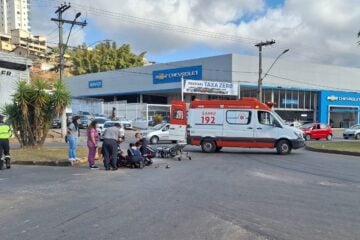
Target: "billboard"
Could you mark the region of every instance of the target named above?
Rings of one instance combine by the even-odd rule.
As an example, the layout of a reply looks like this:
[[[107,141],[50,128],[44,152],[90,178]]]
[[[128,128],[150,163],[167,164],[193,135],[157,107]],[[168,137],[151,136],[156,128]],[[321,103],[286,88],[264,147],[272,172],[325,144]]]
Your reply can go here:
[[[238,84],[237,83],[225,82],[205,81],[197,80],[185,80],[184,94],[185,93],[201,94],[216,95],[221,95],[238,96],[239,90]]]
[[[199,66],[195,66],[187,67],[172,69],[159,70],[153,71],[153,83],[156,84],[166,83],[181,82],[181,78],[188,79],[202,79],[202,67],[200,64]]]

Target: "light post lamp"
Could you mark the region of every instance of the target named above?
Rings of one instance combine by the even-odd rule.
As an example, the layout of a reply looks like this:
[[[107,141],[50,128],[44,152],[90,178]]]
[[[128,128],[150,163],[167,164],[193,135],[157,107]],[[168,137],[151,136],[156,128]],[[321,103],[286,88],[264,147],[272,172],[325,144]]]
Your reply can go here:
[[[289,51],[289,49],[284,50],[281,54],[280,53],[277,57],[266,72],[262,78],[261,73],[259,74],[258,89],[258,98],[261,103],[262,101],[262,87],[263,79],[267,76],[269,72],[281,56],[283,55]]]

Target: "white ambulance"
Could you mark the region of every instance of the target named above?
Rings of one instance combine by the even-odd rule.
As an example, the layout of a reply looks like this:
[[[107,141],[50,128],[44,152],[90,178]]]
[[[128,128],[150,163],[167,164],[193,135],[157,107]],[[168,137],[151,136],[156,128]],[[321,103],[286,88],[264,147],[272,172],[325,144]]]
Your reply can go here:
[[[279,115],[278,115],[265,104],[260,102],[255,98],[243,98],[239,100],[200,100],[191,102],[188,111],[185,103],[181,101],[173,101],[171,109],[171,121],[170,134],[179,141],[186,137],[187,143],[193,145],[201,146],[203,152],[209,153],[219,151],[224,147],[261,148],[275,148],[279,154],[289,154],[292,149],[297,149],[305,146],[305,142],[302,131],[296,128],[286,125]]]

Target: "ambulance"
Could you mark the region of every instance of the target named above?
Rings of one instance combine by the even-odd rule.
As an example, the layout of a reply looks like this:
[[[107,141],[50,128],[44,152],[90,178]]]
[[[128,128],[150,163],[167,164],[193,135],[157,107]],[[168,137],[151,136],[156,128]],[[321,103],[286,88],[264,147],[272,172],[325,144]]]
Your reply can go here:
[[[302,131],[296,128],[286,125],[283,119],[267,105],[259,101],[255,98],[243,98],[239,100],[197,100],[191,102],[188,109],[185,102],[181,101],[173,101],[171,106],[170,135],[179,141],[183,140],[192,145],[201,146],[203,152],[209,153],[219,151],[224,147],[255,148],[273,148],[280,154],[289,154],[292,149],[298,149],[305,146],[305,142]]]

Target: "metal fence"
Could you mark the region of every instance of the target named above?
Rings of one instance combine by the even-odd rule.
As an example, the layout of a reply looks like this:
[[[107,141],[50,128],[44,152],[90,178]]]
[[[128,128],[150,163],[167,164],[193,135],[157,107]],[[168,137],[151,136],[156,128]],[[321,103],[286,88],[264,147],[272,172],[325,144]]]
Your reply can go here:
[[[121,101],[105,102],[101,99],[87,98],[73,98],[71,106],[72,112],[73,114],[77,114],[80,112],[88,112],[93,115],[103,115],[109,118],[123,119],[132,120],[134,127],[139,128],[146,128],[150,126],[154,125],[153,119],[154,115],[161,115],[164,121],[168,121],[170,114],[170,105],[153,104],[141,103],[128,103],[125,101]]]

